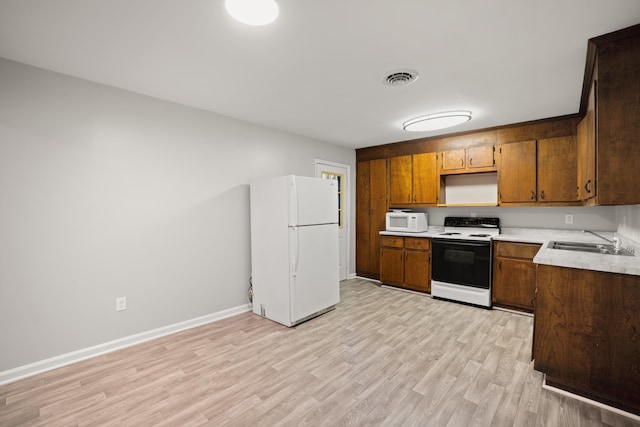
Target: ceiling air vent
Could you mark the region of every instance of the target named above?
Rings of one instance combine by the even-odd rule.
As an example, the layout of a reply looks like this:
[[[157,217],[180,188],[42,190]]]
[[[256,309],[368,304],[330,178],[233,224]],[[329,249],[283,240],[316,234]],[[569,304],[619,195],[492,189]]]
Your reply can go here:
[[[401,86],[409,84],[416,80],[418,77],[418,71],[413,70],[404,69],[406,70],[397,70],[390,73],[383,78],[383,84],[390,86]]]

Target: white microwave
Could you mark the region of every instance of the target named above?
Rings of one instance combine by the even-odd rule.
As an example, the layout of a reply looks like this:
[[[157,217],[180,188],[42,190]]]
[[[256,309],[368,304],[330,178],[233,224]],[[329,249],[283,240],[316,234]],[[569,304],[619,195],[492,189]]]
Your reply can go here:
[[[403,232],[425,232],[428,228],[427,213],[394,211],[386,214],[386,231]]]

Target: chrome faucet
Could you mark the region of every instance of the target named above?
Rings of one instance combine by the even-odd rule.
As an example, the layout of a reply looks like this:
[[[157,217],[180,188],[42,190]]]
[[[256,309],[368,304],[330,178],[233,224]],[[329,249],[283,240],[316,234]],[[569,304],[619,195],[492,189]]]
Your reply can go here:
[[[620,252],[622,249],[621,240],[617,237],[613,237],[611,240],[593,231],[589,230],[581,230],[585,233],[590,233],[606,241],[614,246],[614,252]]]

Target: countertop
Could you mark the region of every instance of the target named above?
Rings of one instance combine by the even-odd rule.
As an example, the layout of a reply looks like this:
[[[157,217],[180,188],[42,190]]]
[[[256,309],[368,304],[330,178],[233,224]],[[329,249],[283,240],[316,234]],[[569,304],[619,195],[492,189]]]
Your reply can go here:
[[[621,239],[623,248],[631,247],[635,249],[635,256],[614,255],[580,252],[552,249],[548,247],[551,241],[585,242],[592,243],[607,243],[593,235],[576,230],[542,229],[514,228],[501,228],[501,233],[492,240],[541,244],[541,248],[533,259],[534,263],[547,265],[640,276],[640,243],[631,240],[622,235],[617,235]],[[427,232],[419,233],[404,233],[381,231],[379,235],[392,235],[410,237],[422,237],[431,238],[443,231],[444,227],[430,226]],[[614,232],[597,232],[609,239],[616,236]]]

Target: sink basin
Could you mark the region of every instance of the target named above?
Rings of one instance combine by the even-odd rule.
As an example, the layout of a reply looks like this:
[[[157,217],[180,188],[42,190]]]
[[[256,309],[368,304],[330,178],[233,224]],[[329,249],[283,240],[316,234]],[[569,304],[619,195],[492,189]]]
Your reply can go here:
[[[633,254],[626,249],[623,248],[616,252],[613,245],[607,244],[592,243],[572,242],[566,242],[554,241],[549,244],[548,248],[553,249],[574,251],[592,253],[633,256]]]

